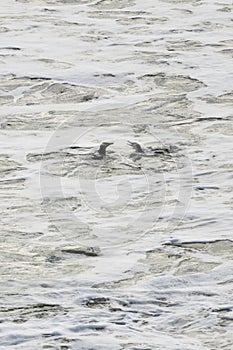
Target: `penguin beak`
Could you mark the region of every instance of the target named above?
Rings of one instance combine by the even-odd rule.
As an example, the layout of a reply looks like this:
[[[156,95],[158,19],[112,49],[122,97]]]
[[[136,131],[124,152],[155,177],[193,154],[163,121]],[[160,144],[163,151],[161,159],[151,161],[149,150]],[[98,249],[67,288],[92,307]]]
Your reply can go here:
[[[102,143],[102,146],[106,148],[105,149],[114,143],[112,142],[106,142]],[[100,145],[100,147],[101,147],[101,146]]]
[[[134,144],[130,141],[127,141],[127,144],[131,146]]]

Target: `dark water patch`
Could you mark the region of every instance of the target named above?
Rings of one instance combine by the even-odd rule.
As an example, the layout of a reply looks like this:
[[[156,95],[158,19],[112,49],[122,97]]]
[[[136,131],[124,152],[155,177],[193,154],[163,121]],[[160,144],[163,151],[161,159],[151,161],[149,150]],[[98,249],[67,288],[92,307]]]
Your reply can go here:
[[[223,46],[221,43],[209,43],[211,44],[206,44],[206,48],[207,47],[219,48]]]
[[[109,73],[105,73],[101,74],[94,74],[95,77],[105,77],[103,78],[107,77],[114,78],[117,76],[115,74]]]
[[[115,177],[121,175],[137,174],[141,171],[142,167],[140,164],[134,164],[131,159],[122,160],[121,157],[117,158],[117,156],[109,154],[104,158],[99,159],[95,159],[93,155],[73,155],[73,154],[59,158],[59,153],[58,157],[50,162],[49,163],[43,162],[43,170],[44,172],[54,176],[66,176],[72,179],[72,177],[82,179],[97,180],[101,178],[111,177]],[[158,170],[158,171],[162,171],[162,164]],[[98,172],[98,179],[96,179],[96,175]]]
[[[88,166],[88,161],[79,164],[78,159],[70,159],[66,158],[57,159],[57,160],[50,162],[47,164],[43,164],[43,173],[58,177],[63,176],[71,177],[72,176],[79,176],[80,169],[84,169],[82,168]],[[90,168],[93,170],[93,167]]]
[[[233,241],[229,240],[217,240],[213,241],[200,241],[180,242],[169,242],[164,244],[166,245],[180,247],[187,249],[195,250],[210,253],[208,254],[215,255],[226,256],[226,257],[231,254],[233,247]]]
[[[80,37],[82,38],[80,39],[84,41],[84,42],[93,43],[93,44],[96,43],[101,40],[105,40],[109,39],[109,35],[103,34],[100,35],[96,34],[92,35],[90,34],[88,35]],[[117,45],[128,45],[126,44],[116,44]],[[115,46],[115,44],[113,44],[108,45],[111,46]]]
[[[213,171],[205,171],[203,172],[194,174],[195,179],[196,178],[204,176],[212,175],[216,173]]]
[[[105,297],[92,297],[85,299],[83,302],[83,304],[89,308],[96,308],[109,307],[110,305],[110,299]]]
[[[139,24],[142,25],[142,24],[149,25],[153,25],[157,23],[163,23],[168,21],[168,18],[166,17],[161,17],[155,18],[157,17],[141,16],[130,16],[132,17],[117,19],[116,21],[121,24],[126,25],[130,25],[130,26]]]
[[[233,305],[222,305],[224,306],[220,306],[215,308],[214,307],[212,311],[215,312],[229,312],[233,311]]]
[[[224,49],[220,51],[221,54],[229,56],[233,58],[233,49]]]
[[[141,47],[145,48],[148,47],[150,48],[153,44],[155,41],[156,40],[152,40],[148,41],[150,40],[146,40],[135,44],[134,46],[137,47]],[[154,52],[153,55],[156,55],[157,56]],[[166,58],[164,57],[163,56],[162,54],[162,57],[163,58]],[[161,58],[161,55],[158,56]],[[168,57],[170,57],[169,55]]]
[[[94,323],[86,324],[82,323],[82,324],[75,326],[69,328],[69,331],[76,333],[81,333],[85,332],[102,331],[108,328],[108,326],[107,324],[103,324],[92,322]]]
[[[191,296],[198,296],[211,297],[218,296],[218,293],[216,293],[213,291],[206,291],[198,290],[196,291],[192,291],[188,293]]]
[[[39,231],[37,232],[22,231],[16,230],[2,229],[2,235],[3,233],[5,237],[4,240],[5,242],[9,242],[13,240],[14,239],[18,241],[18,242],[27,240],[31,240],[35,239],[44,235],[44,233]],[[12,215],[14,211],[15,215],[17,211],[22,212],[20,213],[24,212],[24,214],[28,213],[33,212],[33,209],[30,207],[21,207],[19,206],[15,208],[10,207],[6,208],[8,209],[8,215],[10,211]]]
[[[52,111],[48,112],[36,113],[12,114],[3,116],[1,124],[1,129],[12,130],[52,130],[73,115],[73,113],[65,112],[57,112]]]
[[[149,265],[150,274],[160,276],[170,274],[175,276],[184,275],[189,275],[209,271],[218,265],[218,263],[204,261],[199,257],[192,254],[192,251],[185,251],[185,252],[180,249],[170,249],[159,248],[147,252],[147,258],[141,261]],[[174,247],[183,247],[178,245],[171,245]]]
[[[226,27],[228,25],[225,23],[221,23],[213,21],[211,21],[205,20],[207,21],[203,21],[193,25],[193,27],[203,28],[206,31],[214,31],[222,29]]]
[[[31,153],[27,154],[26,159],[30,162],[34,162],[50,160],[58,160],[62,161],[67,160],[68,157],[71,160],[76,160],[75,155],[68,153],[70,152],[59,151],[55,152],[51,152],[37,153]]]
[[[227,12],[225,13],[232,12],[232,7],[226,6],[224,6],[215,10],[221,12]]]
[[[95,257],[100,255],[101,253],[100,249],[97,247],[83,247],[79,246],[79,247],[72,246],[70,247],[66,247],[61,249],[62,252],[72,254],[83,255]]]
[[[166,3],[181,4],[192,4],[194,6],[198,6],[203,4],[203,1],[201,0],[159,0]]]
[[[156,87],[157,86],[158,87],[172,90],[174,95],[174,92],[188,92],[196,90],[205,86],[206,85],[197,79],[189,77],[191,76],[177,75],[167,75],[166,73],[160,72],[162,73],[156,73],[154,74],[150,73],[137,78],[145,82],[144,83],[148,84],[152,84]]]
[[[212,122],[212,124],[205,129],[206,130],[211,129],[211,131],[215,130],[216,132],[220,127],[220,125],[222,125],[222,128],[223,130],[224,128],[228,135],[230,131],[231,133],[231,127],[227,127],[229,126],[229,124],[219,124],[213,123],[218,121],[230,122],[232,118],[231,116],[222,117],[220,116],[201,116],[193,115],[193,118],[189,118],[185,120],[172,122],[169,124],[176,126],[184,126],[186,125],[199,123]],[[224,131],[222,130],[220,131],[223,131],[224,134]]]
[[[70,209],[75,210],[81,206],[81,202],[80,198],[72,196],[70,197],[53,198],[45,197],[43,198],[42,205],[45,207],[49,207],[52,211],[52,208],[56,209],[56,207],[67,206],[69,206]]]
[[[1,26],[0,27],[0,33],[4,33],[9,32],[9,29],[7,27]]]
[[[97,310],[102,308],[105,312],[110,312],[111,316],[110,322],[115,324],[122,325],[130,323],[129,322],[139,323],[143,322],[148,324],[150,317],[158,317],[164,313],[170,313],[165,309],[171,305],[167,301],[163,300],[150,299],[144,300],[140,300],[132,297],[128,297],[110,298],[100,296],[102,297],[89,297],[82,302],[82,304],[90,309]]]
[[[48,77],[18,77],[11,75],[0,79],[0,89],[7,93],[11,92],[12,95],[1,96],[4,104],[15,105],[27,105],[57,103],[76,103],[87,102],[94,99],[98,99],[103,93],[106,94],[106,90],[104,93],[101,89],[75,85],[64,82],[57,82],[53,81]]]
[[[34,318],[43,319],[53,317],[59,315],[63,315],[67,314],[68,310],[64,308],[57,304],[49,304],[39,303],[37,304],[33,304],[25,306],[5,307],[1,307],[0,310],[0,317],[4,317],[5,321],[11,321],[17,323],[23,323],[28,321]]]
[[[62,258],[58,256],[54,255],[52,255],[48,256],[45,260],[47,262],[52,264],[56,264],[62,262]]]
[[[135,9],[129,10],[120,10],[114,9],[114,11],[110,11],[106,10],[107,11],[95,10],[91,11],[87,13],[87,16],[93,18],[108,18],[113,19],[128,18],[132,16],[136,17],[141,16],[146,16],[150,15],[150,13],[146,11],[141,10],[133,10]]]
[[[227,121],[220,123],[213,123],[205,128],[204,131],[208,133],[217,133],[222,135],[231,136],[233,135],[233,124],[231,120],[231,118],[227,119],[225,120]],[[228,166],[230,167],[230,162]]]
[[[193,11],[189,9],[179,9],[178,8],[174,9],[174,10],[184,15],[192,15],[193,13]]]
[[[225,39],[227,40],[222,40],[219,42],[223,45],[229,47],[227,46],[232,46],[233,44],[233,40],[231,39]]]
[[[187,119],[187,115],[190,118],[194,118],[198,117],[201,113],[194,111],[194,103],[187,98],[185,94],[177,94],[170,93],[172,94],[156,94],[154,97],[150,98],[146,101],[137,103],[136,107],[142,109],[144,114],[144,120],[150,122],[151,120],[151,115],[155,116],[156,112],[156,119],[159,121],[164,123],[173,121],[173,122],[177,123],[177,121],[181,119],[182,121]]]
[[[42,337],[46,339],[45,343],[42,348],[44,350],[69,350],[73,348],[72,343],[77,344],[77,339],[70,338],[66,337],[60,335],[60,332],[52,332],[50,333],[46,333],[42,334]],[[78,349],[81,349],[79,346]]]
[[[145,275],[144,273],[136,273],[130,278],[125,278],[119,279],[116,281],[106,282],[100,283],[96,283],[92,285],[92,288],[95,289],[101,289],[114,290],[120,288],[132,286],[136,285],[138,282],[144,279]]]
[[[1,191],[2,190],[20,190],[24,188],[25,184],[25,178],[16,178],[18,179],[11,178],[13,179],[0,180]]]
[[[201,49],[205,46],[199,41],[185,40],[181,41],[183,40],[179,41],[167,41],[167,50],[170,51],[191,51],[199,49]]]
[[[229,117],[217,116],[202,116],[200,117],[195,119],[195,122],[210,121],[226,120],[226,121],[231,119]]]
[[[71,84],[65,83],[53,83],[51,84],[44,84],[38,87],[34,87],[27,92],[25,92],[23,97],[18,100],[18,103],[23,104],[29,104],[27,103],[33,104],[44,103],[46,100],[46,103],[64,103],[73,102],[75,103],[86,102],[90,100],[98,98],[96,91],[90,88],[79,87]],[[37,95],[33,97],[31,93],[36,93]],[[41,96],[38,98],[38,92]]]
[[[54,4],[54,1],[52,0],[14,0],[17,2],[22,3],[26,3],[38,5],[52,5],[50,6],[59,5],[77,5],[77,0],[56,0]],[[90,2],[90,0],[79,0],[78,3],[79,1],[78,5],[85,4]]]
[[[23,50],[19,47],[14,46],[16,47],[13,46],[7,46],[5,47],[0,47],[0,50],[9,50],[18,51]]]
[[[41,11],[48,12],[57,12],[57,10],[52,8],[45,8]]]
[[[127,62],[136,62],[140,61],[142,65],[143,64],[151,65],[155,65],[161,69],[165,68],[171,64],[166,60],[166,57],[162,58],[161,59],[161,55],[158,55],[154,52],[143,51],[135,50],[131,55],[126,57],[114,60],[118,63]],[[144,42],[140,42],[133,45],[136,47],[142,47],[144,46]],[[132,29],[132,32],[137,32],[137,28],[133,28],[135,29]],[[146,91],[146,86],[144,86],[144,90]],[[139,28],[138,31],[140,32]]]
[[[0,88],[4,91],[8,92],[16,90],[18,88],[22,88],[22,86],[28,87],[29,86],[32,84],[32,81],[36,81],[38,83],[42,83],[44,80],[42,76],[42,79],[41,79],[37,77],[31,79],[30,77],[19,77],[14,74],[10,74],[0,78]]]
[[[205,103],[216,104],[221,104],[225,105],[228,104],[232,105],[233,101],[233,92],[229,92],[218,96],[209,95],[205,95],[199,98],[201,100],[207,102]]]
[[[21,281],[27,281],[28,285],[34,281],[36,275],[36,280],[50,280],[54,278],[59,279],[69,276],[75,276],[89,269],[88,263],[83,264],[83,258],[80,254],[80,259],[73,255],[65,256],[61,252],[59,248],[55,248],[57,237],[55,235],[53,240],[45,234],[41,239],[34,238],[29,240],[27,238],[23,241],[18,240],[13,249],[7,251],[10,246],[10,242],[6,242],[4,245],[6,253],[2,253],[2,263],[0,267],[2,279],[5,282],[12,278],[17,280],[17,284]],[[18,251],[26,252],[27,255],[19,254]],[[33,239],[37,240],[38,243],[36,247]]]
[[[135,1],[133,0],[111,0],[113,1],[105,0],[100,0],[93,4],[92,5],[93,7],[104,10],[119,9],[123,9],[127,7],[133,6],[135,3]]]
[[[0,96],[0,104],[3,105],[7,105],[13,103],[14,99],[15,98],[11,95],[3,95],[5,96]]]
[[[112,43],[108,45],[110,46],[114,46],[112,47],[117,46],[127,46],[132,44],[130,43],[119,42],[117,43]]]
[[[206,217],[204,218],[190,219],[187,221],[183,220],[180,224],[180,229],[188,229],[193,230],[191,229],[199,228],[207,226],[207,227],[211,225],[219,223],[218,222],[218,220],[216,218],[212,217]]]
[[[194,189],[199,191],[212,190],[220,190],[220,187],[216,186],[208,186],[208,185],[206,186],[202,185],[204,186],[198,185],[200,186],[195,186]]]
[[[31,76],[25,76],[23,77],[22,78],[22,79],[26,79],[26,80],[28,79],[32,81],[40,81],[38,82],[45,81],[50,81],[53,79],[49,77],[45,77]]]
[[[15,161],[8,155],[0,154],[0,176],[4,176],[16,171],[23,170],[25,169],[25,167],[19,163]]]

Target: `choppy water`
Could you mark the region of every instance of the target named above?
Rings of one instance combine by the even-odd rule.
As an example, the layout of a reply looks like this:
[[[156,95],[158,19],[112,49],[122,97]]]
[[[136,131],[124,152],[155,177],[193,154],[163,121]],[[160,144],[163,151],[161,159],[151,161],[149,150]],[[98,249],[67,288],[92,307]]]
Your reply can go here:
[[[233,287],[232,262],[233,240],[232,233],[233,125],[232,121],[233,79],[232,1],[226,0],[98,0],[9,0],[1,3],[0,38],[0,84],[1,122],[0,139],[1,253],[0,270],[1,276],[0,349],[113,350],[179,350],[220,349],[229,350],[233,348]],[[171,155],[135,158],[127,140],[139,142],[149,156],[152,147],[169,147]],[[86,154],[103,141],[115,142],[107,150],[107,159],[97,160]],[[75,151],[69,148],[73,144],[87,149]]]

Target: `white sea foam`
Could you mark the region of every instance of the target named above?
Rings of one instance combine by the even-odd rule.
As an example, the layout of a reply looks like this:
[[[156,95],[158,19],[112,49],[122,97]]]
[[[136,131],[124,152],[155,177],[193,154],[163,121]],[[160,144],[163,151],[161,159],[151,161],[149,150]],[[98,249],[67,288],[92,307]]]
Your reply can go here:
[[[99,0],[9,0],[1,3],[0,43],[0,117],[1,135],[0,176],[1,216],[0,349],[15,350],[49,349],[142,350],[186,350],[232,349],[232,180],[232,104],[233,90],[232,67],[232,5],[231,1],[159,0]],[[68,150],[73,145],[95,150],[102,141],[114,142],[107,150],[107,157],[98,161],[86,153]],[[127,144],[128,140],[140,143],[146,153],[137,158],[132,156],[133,149]],[[170,148],[170,156],[146,157],[156,148]]]

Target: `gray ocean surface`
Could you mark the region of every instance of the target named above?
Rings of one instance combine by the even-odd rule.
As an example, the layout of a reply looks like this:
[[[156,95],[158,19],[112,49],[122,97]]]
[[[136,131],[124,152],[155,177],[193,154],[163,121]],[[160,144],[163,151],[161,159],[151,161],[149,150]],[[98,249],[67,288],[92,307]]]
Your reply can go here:
[[[233,350],[233,196],[233,60],[233,3],[227,0],[0,0],[0,199],[1,212],[0,229],[0,350]],[[112,142],[101,159],[93,156],[102,142]],[[144,151],[138,154],[127,141],[139,143]]]

